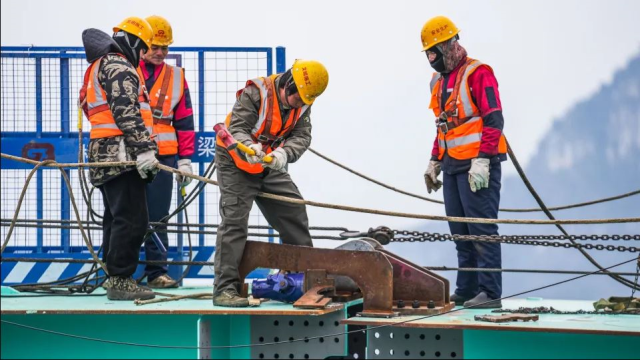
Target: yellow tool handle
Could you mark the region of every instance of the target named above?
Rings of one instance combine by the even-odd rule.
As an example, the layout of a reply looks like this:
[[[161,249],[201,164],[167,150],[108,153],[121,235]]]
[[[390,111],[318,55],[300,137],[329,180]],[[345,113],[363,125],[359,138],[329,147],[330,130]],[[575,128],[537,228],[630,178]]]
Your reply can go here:
[[[78,123],[77,125],[79,130],[83,129],[82,128],[83,122],[83,111],[81,107],[78,107]]]
[[[239,142],[237,142],[237,148],[241,151],[250,156],[255,156],[255,151],[252,149]],[[266,163],[271,163],[273,159],[271,156],[267,155],[265,156],[264,156],[262,160]]]

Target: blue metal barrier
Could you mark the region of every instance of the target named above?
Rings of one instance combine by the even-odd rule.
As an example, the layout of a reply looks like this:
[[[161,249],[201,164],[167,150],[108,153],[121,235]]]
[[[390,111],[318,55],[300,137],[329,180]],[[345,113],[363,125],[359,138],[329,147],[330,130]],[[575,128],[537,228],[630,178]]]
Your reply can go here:
[[[82,119],[83,145],[79,144],[76,114],[76,101],[87,64],[82,47],[26,47],[2,46],[1,50],[2,68],[1,152],[37,160],[53,159],[60,163],[77,161],[80,147],[86,162],[86,149],[90,126],[87,118]],[[215,153],[215,133],[211,130],[214,124],[223,120],[235,101],[235,92],[242,87],[247,79],[283,72],[286,68],[285,47],[275,48],[275,70],[273,48],[217,47],[171,47],[167,62],[184,68],[193,103],[196,133],[196,150],[193,159],[199,174],[203,174],[207,164],[213,161]],[[78,230],[72,229],[51,229],[40,228],[16,228],[4,256],[89,258]],[[75,220],[68,191],[58,170],[43,169],[38,171],[29,191],[19,219]],[[33,166],[3,159],[1,163],[2,183],[2,217],[4,221],[0,231],[4,240],[8,229],[6,220],[12,218],[27,173]],[[217,189],[208,186],[188,209],[191,223],[219,223]],[[8,264],[2,263],[2,284],[29,281],[53,277],[44,273],[53,268],[47,264]],[[215,241],[200,233],[194,245],[197,259],[205,261],[211,258]],[[170,258],[182,260],[187,253],[182,234],[170,236]],[[72,180],[76,201],[83,217],[87,209],[79,194],[80,187],[77,170],[65,170]],[[188,277],[212,277],[212,271],[193,266]],[[60,271],[61,266],[54,266],[61,277],[66,277],[76,268],[79,272],[83,267],[75,264]],[[99,192],[95,192],[91,204],[99,214],[102,208]],[[263,225],[267,222],[257,213],[252,213],[251,223]],[[95,245],[99,244],[101,237],[97,230],[90,232]],[[180,196],[177,190],[172,209],[177,206]],[[181,273],[183,267],[174,267],[173,274]],[[182,222],[183,217],[181,213],[175,222]]]

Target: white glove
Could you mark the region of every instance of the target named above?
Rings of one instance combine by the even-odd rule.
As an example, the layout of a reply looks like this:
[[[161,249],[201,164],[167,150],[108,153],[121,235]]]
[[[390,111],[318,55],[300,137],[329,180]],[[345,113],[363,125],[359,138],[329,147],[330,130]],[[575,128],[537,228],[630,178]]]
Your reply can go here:
[[[257,155],[253,156],[246,155],[247,161],[251,164],[261,163],[262,159],[265,155],[265,154],[262,149],[262,144],[258,143],[254,143],[249,146],[256,154]]]
[[[192,175],[193,173],[191,165],[191,160],[189,159],[181,159],[177,161],[178,169],[179,170],[185,173]],[[177,176],[176,174],[176,179],[179,184],[184,187],[190,184],[192,180],[192,178],[178,174]]]
[[[437,192],[442,186],[442,182],[439,180],[437,178],[441,172],[441,162],[439,161],[431,160],[429,164],[428,168],[424,174],[424,177],[428,192],[430,194],[432,190]]]
[[[157,166],[159,162],[156,158],[155,151],[151,150],[144,152],[137,155],[136,166],[139,173],[142,179],[147,179],[149,173],[154,174],[158,172]]]
[[[272,163],[263,163],[263,166],[282,172],[286,172],[285,167],[287,163],[287,156],[286,151],[282,148],[278,148],[269,154],[272,158]]]
[[[489,187],[490,165],[490,159],[482,158],[475,158],[471,160],[471,167],[469,171],[469,181],[472,193],[480,189]]]

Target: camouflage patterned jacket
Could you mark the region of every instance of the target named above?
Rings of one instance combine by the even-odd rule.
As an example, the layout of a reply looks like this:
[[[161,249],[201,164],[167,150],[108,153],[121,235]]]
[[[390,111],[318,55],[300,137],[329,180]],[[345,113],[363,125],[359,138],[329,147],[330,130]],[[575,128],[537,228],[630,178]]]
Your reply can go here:
[[[83,34],[83,40],[88,61],[92,63],[98,59],[102,58],[98,75],[98,79],[107,96],[107,102],[111,111],[116,124],[124,135],[102,138],[92,139],[89,144],[88,153],[89,162],[106,162],[135,161],[138,154],[151,150],[157,151],[157,144],[151,139],[140,114],[140,107],[138,101],[138,90],[140,83],[135,67],[123,57],[116,54],[122,52],[118,46],[108,34],[96,29],[87,29]],[[135,171],[135,167],[104,167],[100,168],[90,168],[90,182],[97,187],[127,171]]]

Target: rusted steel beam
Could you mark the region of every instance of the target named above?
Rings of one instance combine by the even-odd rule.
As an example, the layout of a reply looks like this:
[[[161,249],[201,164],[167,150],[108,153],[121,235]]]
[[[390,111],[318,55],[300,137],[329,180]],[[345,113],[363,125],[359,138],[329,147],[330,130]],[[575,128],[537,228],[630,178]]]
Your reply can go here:
[[[316,248],[247,241],[239,268],[240,280],[243,281],[250,272],[257,268],[272,268],[291,271],[306,271],[312,269],[325,269],[328,275],[346,275],[356,282],[363,294],[363,314],[375,316],[392,316],[393,296],[393,267],[385,255],[379,252],[367,252]]]

